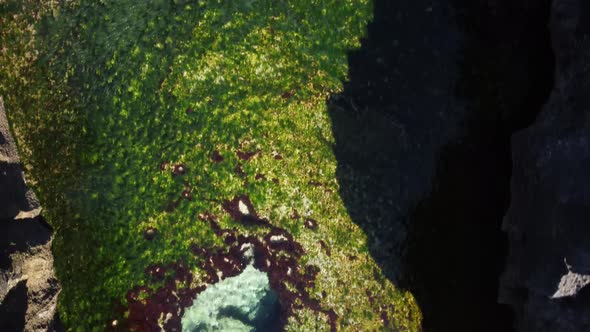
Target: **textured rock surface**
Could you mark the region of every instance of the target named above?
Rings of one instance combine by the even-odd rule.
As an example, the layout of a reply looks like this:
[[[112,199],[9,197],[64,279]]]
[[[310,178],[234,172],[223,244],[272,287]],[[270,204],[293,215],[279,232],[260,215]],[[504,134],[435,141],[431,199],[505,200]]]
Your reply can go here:
[[[553,43],[557,64],[555,87],[547,104],[533,125],[514,135],[512,140],[513,168],[511,204],[502,228],[509,234],[510,250],[506,270],[502,277],[500,301],[511,304],[516,314],[517,331],[547,332],[590,331],[590,223],[588,219],[590,212],[590,122],[588,109],[590,105],[590,44],[588,37],[590,30],[590,7],[587,1],[569,0],[554,0],[552,8],[551,27]]]
[[[51,249],[52,229],[39,214],[40,206],[34,195],[26,185],[14,141],[10,134],[3,106],[2,99],[0,99],[0,331],[42,331],[59,329],[56,313],[57,296],[60,289],[54,274]]]

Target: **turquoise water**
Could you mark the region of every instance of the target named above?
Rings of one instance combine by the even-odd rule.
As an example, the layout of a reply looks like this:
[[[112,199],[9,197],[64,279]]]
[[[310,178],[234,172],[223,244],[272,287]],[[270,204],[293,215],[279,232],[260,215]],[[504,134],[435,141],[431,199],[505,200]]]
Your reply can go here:
[[[237,276],[226,279],[210,286],[198,296],[191,307],[187,308],[182,319],[182,332],[206,331],[234,331],[238,332],[245,331],[268,331],[276,320],[279,308],[277,294],[271,289],[267,274],[256,269],[250,264],[242,273]]]

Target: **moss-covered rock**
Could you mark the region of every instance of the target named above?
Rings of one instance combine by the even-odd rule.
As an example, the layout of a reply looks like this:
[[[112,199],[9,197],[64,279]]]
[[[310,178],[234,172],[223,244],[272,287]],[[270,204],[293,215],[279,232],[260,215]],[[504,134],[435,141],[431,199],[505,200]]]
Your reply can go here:
[[[108,1],[104,0],[7,6],[2,19],[10,29],[1,33],[2,45],[15,46],[9,52],[32,52],[31,61],[13,63],[2,57],[0,92],[6,94],[17,135],[49,220],[58,231],[54,244],[57,272],[63,286],[59,307],[61,316],[70,330],[89,331],[105,328],[145,330],[179,328],[181,314],[208,285],[238,274],[246,268],[238,259],[240,246],[249,241],[256,249],[256,265],[269,274],[271,285],[282,301],[281,321],[287,331],[419,329],[420,313],[411,295],[397,290],[384,276],[369,255],[365,234],[352,222],[338,194],[332,132],[326,105],[327,97],[340,90],[347,73],[346,51],[357,47],[372,13],[369,0],[343,1],[292,0],[211,1]]]

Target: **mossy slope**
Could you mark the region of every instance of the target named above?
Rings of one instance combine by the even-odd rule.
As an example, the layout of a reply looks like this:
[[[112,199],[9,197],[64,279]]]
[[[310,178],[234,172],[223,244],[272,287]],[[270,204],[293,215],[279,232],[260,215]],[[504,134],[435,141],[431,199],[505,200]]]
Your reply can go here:
[[[25,157],[50,220],[58,232],[54,245],[58,273],[63,286],[59,313],[70,330],[101,330],[114,319],[125,319],[127,313],[115,311],[116,304],[126,305],[125,294],[135,286],[159,288],[144,271],[153,263],[185,262],[196,277],[203,273],[190,247],[222,248],[226,245],[208,224],[198,220],[198,214],[214,214],[221,227],[260,237],[266,231],[238,223],[223,209],[223,202],[245,194],[261,217],[292,234],[305,251],[298,264],[320,267],[309,295],[338,316],[338,326],[344,330],[418,330],[421,316],[411,295],[398,291],[382,274],[368,254],[365,236],[352,222],[339,197],[335,175],[336,161],[332,152],[333,139],[325,102],[328,96],[340,90],[347,71],[346,51],[359,46],[359,40],[371,15],[370,0],[324,0],[179,1],[158,0],[142,2],[125,0],[117,1],[82,1],[58,6],[36,2],[2,4],[2,23],[8,27],[0,36],[9,49],[2,54],[0,92],[7,96],[7,105]],[[290,331],[330,330],[328,319],[304,308],[295,311],[285,328]],[[158,230],[146,237],[146,229]]]

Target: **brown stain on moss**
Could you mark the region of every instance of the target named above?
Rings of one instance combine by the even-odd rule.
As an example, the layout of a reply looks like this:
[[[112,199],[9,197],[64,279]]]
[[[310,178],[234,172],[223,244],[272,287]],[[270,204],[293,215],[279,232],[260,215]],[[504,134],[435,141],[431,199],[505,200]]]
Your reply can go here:
[[[315,230],[314,231],[318,229],[318,222],[314,219],[310,218],[306,218],[304,222],[304,227],[311,230]]]
[[[243,169],[243,165],[240,163],[238,163],[234,169],[234,173],[240,177],[244,177],[246,174]]]
[[[178,176],[186,174],[186,166],[183,164],[178,164],[173,166],[171,171],[173,176]]]
[[[211,155],[211,160],[215,163],[219,163],[223,161],[224,161],[224,157],[220,154],[219,150],[215,150]]]
[[[193,197],[191,192],[191,188],[186,188],[182,191],[181,196],[181,197],[189,201],[192,201]]]
[[[259,217],[253,206],[253,205],[248,196],[244,195],[234,197],[232,200],[225,200],[222,205],[223,209],[230,215],[232,219],[243,224],[248,225],[270,225],[269,220]]]
[[[269,229],[263,237],[241,234],[237,228],[225,229],[220,226],[215,216],[209,213],[199,214],[197,219],[208,224],[213,231],[229,248],[205,248],[193,243],[190,247],[190,251],[198,262],[197,264],[206,275],[196,284],[186,264],[180,261],[165,265],[160,263],[148,266],[145,270],[146,279],[152,283],[165,283],[155,290],[147,286],[135,286],[127,292],[127,306],[119,305],[118,315],[124,323],[117,326],[127,331],[160,331],[159,321],[163,317],[167,317],[163,327],[165,331],[181,331],[181,319],[185,309],[191,305],[199,293],[206,289],[205,284],[213,284],[226,278],[239,275],[250,262],[255,268],[268,274],[271,287],[278,295],[280,306],[280,330],[284,330],[289,317],[293,316],[295,311],[306,308],[326,316],[330,325],[331,332],[336,332],[338,317],[334,310],[324,308],[319,300],[311,297],[310,290],[314,288],[316,276],[320,272],[320,268],[314,265],[298,265],[305,253],[304,249],[287,230],[273,225],[267,220],[258,216],[249,198],[243,194],[225,202],[221,205],[233,220],[247,226],[261,226]],[[254,252],[253,258],[249,263],[245,254],[251,248]],[[243,213],[244,207],[248,210],[248,214]],[[108,324],[107,330],[114,330]],[[243,206],[240,212],[240,201]]]
[[[259,150],[255,151],[245,151],[239,150],[235,152],[237,153],[236,154],[240,160],[244,161],[248,161],[261,152]]]

